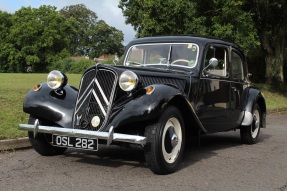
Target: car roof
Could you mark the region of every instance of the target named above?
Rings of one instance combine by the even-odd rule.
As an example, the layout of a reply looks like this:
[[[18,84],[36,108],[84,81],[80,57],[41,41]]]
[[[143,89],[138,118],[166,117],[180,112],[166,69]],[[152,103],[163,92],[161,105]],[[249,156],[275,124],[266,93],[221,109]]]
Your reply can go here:
[[[165,43],[195,43],[205,45],[209,43],[213,43],[224,44],[232,46],[239,48],[239,46],[234,43],[224,40],[222,40],[214,38],[207,37],[191,36],[159,36],[155,37],[147,37],[135,39],[130,42],[127,46],[128,47],[129,47],[136,44],[156,43],[160,43],[158,42]]]

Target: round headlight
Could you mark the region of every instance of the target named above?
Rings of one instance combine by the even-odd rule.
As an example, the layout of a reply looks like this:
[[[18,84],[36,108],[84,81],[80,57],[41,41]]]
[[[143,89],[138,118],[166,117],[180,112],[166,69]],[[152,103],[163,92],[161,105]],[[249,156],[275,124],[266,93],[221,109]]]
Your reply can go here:
[[[125,91],[129,91],[133,90],[136,86],[138,82],[138,77],[134,72],[130,71],[126,71],[122,73],[119,79],[119,85],[121,89]]]
[[[66,75],[61,72],[57,70],[54,70],[50,72],[47,77],[47,84],[50,88],[54,90],[65,86],[67,83],[67,79]]]

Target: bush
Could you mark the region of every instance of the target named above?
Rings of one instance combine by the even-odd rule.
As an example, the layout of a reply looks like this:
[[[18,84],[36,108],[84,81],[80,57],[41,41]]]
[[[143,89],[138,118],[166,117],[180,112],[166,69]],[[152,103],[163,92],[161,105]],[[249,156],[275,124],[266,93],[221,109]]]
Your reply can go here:
[[[80,74],[84,72],[85,70],[93,65],[95,65],[95,62],[91,60],[85,59],[82,59],[78,60],[74,63],[71,66],[69,72],[70,73]]]
[[[68,73],[70,70],[71,66],[76,64],[76,61],[70,58],[67,58],[60,60],[54,63],[48,67],[49,71],[56,70],[63,71],[61,72]]]
[[[95,64],[95,62],[91,60],[85,59],[84,58],[79,60],[75,60],[71,58],[66,58],[61,60],[60,60],[54,63],[48,67],[49,71],[56,70],[63,71],[61,72],[68,73],[72,73],[79,74],[83,73],[86,69]]]

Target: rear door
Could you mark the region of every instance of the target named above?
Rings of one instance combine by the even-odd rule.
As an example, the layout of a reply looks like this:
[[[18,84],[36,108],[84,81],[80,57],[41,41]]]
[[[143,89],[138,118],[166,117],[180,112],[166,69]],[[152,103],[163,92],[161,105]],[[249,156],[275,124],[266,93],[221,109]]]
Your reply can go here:
[[[233,48],[231,51],[231,78],[230,76],[231,82],[231,106],[230,104],[231,110],[231,128],[235,128],[239,126],[243,118],[242,105],[242,101],[243,91],[246,86],[247,88],[247,83],[245,77],[246,75],[247,77],[247,71],[245,61],[243,54],[239,51]]]

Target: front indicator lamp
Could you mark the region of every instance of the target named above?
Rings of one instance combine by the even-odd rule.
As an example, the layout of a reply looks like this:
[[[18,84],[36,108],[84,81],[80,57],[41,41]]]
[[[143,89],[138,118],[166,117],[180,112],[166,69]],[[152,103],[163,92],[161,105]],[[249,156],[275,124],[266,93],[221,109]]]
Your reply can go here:
[[[146,89],[146,94],[150,95],[151,94],[154,92],[154,87],[152,86],[148,86]]]
[[[41,87],[41,85],[39,84],[37,84],[33,86],[34,91],[38,91]]]
[[[51,89],[55,90],[63,87],[67,84],[67,80],[68,80],[65,74],[57,70],[55,70],[51,71],[48,75],[47,80],[47,84]]]
[[[132,91],[137,86],[139,79],[138,81],[138,77],[134,72],[130,71],[127,71],[123,72],[120,76],[119,80],[119,84],[120,88],[124,91]]]

